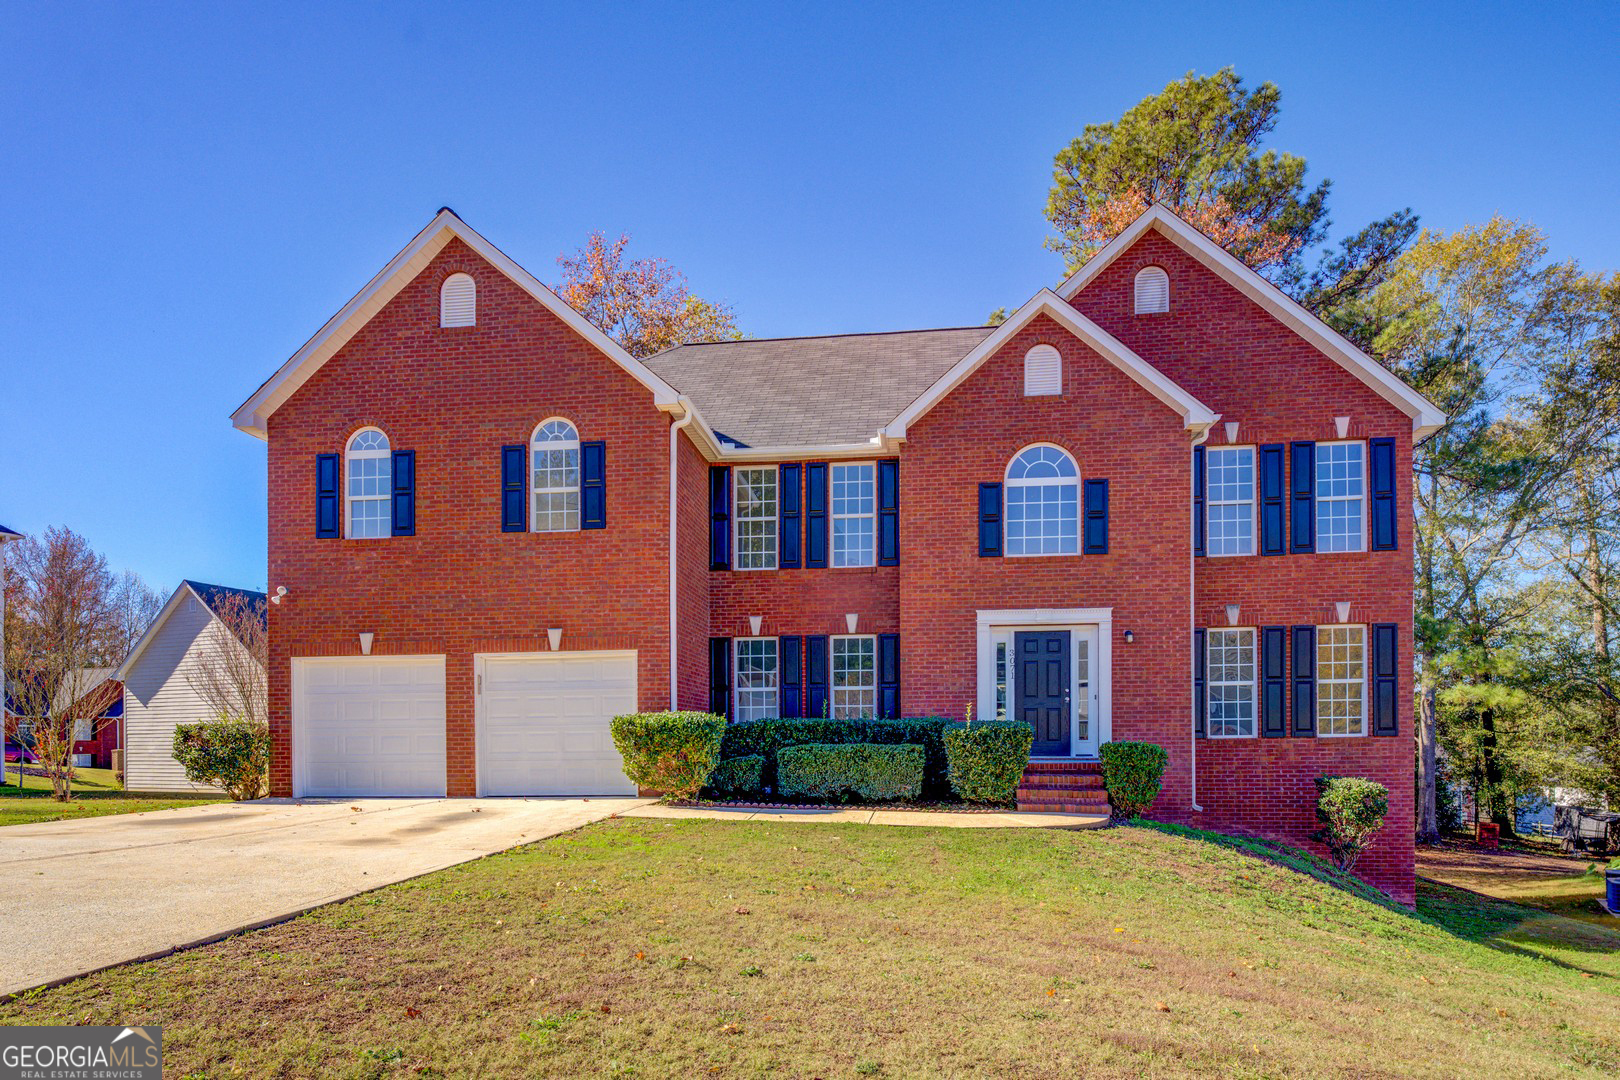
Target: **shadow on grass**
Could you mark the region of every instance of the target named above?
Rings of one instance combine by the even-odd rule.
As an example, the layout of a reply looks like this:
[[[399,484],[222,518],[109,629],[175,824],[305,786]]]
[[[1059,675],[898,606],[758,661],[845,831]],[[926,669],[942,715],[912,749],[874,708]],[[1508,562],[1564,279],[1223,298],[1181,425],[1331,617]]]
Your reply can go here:
[[[1407,918],[1428,923],[1452,935],[1503,953],[1539,960],[1593,978],[1620,979],[1620,968],[1591,968],[1550,954],[1544,950],[1620,958],[1620,932],[1585,922],[1421,877],[1417,878],[1417,905],[1415,911],[1399,904],[1382,891],[1354,877],[1341,876],[1328,862],[1306,851],[1257,838],[1221,834],[1174,824],[1133,818],[1132,825],[1241,852],[1304,875]]]

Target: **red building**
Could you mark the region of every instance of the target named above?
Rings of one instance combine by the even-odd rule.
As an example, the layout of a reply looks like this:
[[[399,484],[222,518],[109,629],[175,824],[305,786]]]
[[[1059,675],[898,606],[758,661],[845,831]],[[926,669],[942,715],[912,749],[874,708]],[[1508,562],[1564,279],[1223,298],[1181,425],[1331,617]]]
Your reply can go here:
[[[606,722],[628,709],[701,708],[731,715],[1003,715],[1032,723],[1040,762],[1087,762],[1110,738],[1155,741],[1171,755],[1155,817],[1303,842],[1313,823],[1316,775],[1369,775],[1390,787],[1391,821],[1362,865],[1369,878],[1405,902],[1413,900],[1412,749],[1406,723],[1411,657],[1411,445],[1444,422],[1433,405],[1187,224],[1154,208],[1055,291],[1042,290],[1000,326],[688,345],[638,361],[446,209],[235,413],[235,425],[269,442],[273,790],[280,795],[608,793],[627,790]]]

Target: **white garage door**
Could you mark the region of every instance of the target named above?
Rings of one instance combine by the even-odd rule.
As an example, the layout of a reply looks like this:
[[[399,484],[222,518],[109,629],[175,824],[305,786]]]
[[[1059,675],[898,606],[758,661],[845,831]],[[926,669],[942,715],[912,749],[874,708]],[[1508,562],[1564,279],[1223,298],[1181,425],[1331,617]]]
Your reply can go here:
[[[293,659],[295,793],[307,796],[443,796],[446,792],[446,746],[445,663],[442,656]]]
[[[613,743],[609,727],[612,717],[637,710],[635,652],[579,652],[533,655],[484,655],[476,661],[481,687],[477,710],[479,793],[483,795],[585,795],[636,794],[636,787],[622,772],[622,760]]]

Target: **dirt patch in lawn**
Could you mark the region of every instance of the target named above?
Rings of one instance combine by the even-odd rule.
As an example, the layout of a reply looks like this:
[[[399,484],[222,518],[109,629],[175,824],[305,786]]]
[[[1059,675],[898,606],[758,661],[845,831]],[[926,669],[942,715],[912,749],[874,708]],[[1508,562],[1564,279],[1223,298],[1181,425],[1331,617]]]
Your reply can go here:
[[[1223,1075],[1308,1076],[1597,1075],[1620,1067],[1620,957],[1573,941],[1547,942],[1539,955],[1498,940],[1492,913],[1525,909],[1424,890],[1416,916],[1365,900],[1195,836],[1131,827],[1097,832],[870,827],[701,820],[620,819],[385,889],[201,949],[89,977],[0,1007],[0,1023],[163,1023],[168,1070],[175,1076],[392,1076],[899,1077]]]

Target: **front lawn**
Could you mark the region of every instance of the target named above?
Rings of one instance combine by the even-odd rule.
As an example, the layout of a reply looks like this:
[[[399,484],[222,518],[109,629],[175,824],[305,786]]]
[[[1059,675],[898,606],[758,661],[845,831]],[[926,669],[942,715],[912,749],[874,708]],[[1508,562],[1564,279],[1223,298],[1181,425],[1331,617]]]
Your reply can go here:
[[[1426,886],[1421,917],[1376,904],[1192,835],[1145,828],[1086,831],[946,829],[620,818],[357,898],[201,949],[107,972],[0,1006],[0,1023],[162,1023],[168,1070],[173,1076],[690,1076],[1430,1075],[1599,1076],[1620,1067],[1620,933]]]
[[[0,826],[152,811],[222,801],[223,795],[148,794],[124,792],[118,785],[110,769],[76,768],[72,788],[73,800],[65,805],[50,798],[50,780],[30,767],[19,792],[16,765],[9,765],[5,771],[5,783],[0,785]]]
[[[1492,849],[1465,840],[1449,839],[1437,846],[1418,848],[1418,873],[1435,880],[1559,915],[1620,931],[1620,918],[1608,914],[1601,904],[1607,859],[1589,854],[1563,855],[1549,845],[1520,843]]]

